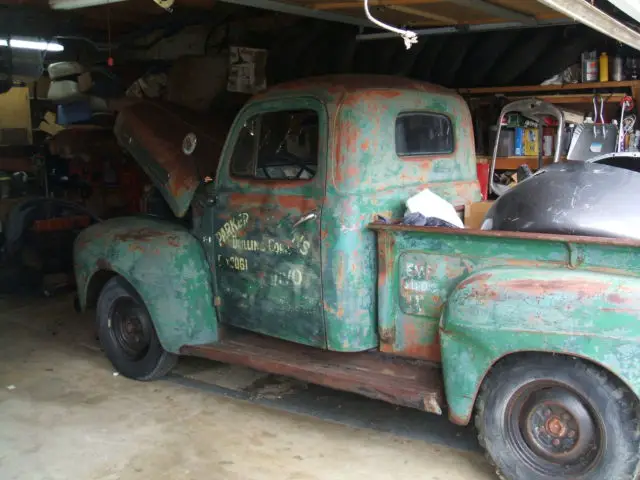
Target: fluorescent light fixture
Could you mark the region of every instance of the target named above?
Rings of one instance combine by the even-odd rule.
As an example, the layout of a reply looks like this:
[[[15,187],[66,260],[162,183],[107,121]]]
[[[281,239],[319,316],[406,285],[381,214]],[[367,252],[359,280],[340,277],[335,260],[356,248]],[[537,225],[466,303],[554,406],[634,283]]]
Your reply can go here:
[[[10,39],[10,46],[11,48],[55,52],[60,52],[64,50],[64,48],[61,44],[54,42],[36,41],[16,39]],[[7,47],[8,45],[6,39],[0,39],[0,47]]]
[[[121,2],[126,0],[49,0],[49,7],[54,10],[68,10],[85,8],[98,6]]]

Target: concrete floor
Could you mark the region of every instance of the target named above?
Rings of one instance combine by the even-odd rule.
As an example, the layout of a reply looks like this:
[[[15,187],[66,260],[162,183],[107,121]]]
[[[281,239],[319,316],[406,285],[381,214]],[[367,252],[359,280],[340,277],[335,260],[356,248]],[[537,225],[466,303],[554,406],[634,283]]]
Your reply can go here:
[[[172,379],[148,383],[135,382],[113,374],[112,368],[99,349],[91,328],[91,318],[74,313],[69,296],[50,300],[16,299],[0,300],[0,480],[103,480],[154,479],[279,480],[362,479],[487,480],[495,478],[480,454],[368,428],[358,428],[264,406],[260,402],[228,397],[223,391],[250,391],[249,400],[287,398],[288,392],[303,389],[293,381],[264,382],[265,375],[250,370],[191,359],[181,362],[177,372],[197,385],[213,385],[212,389],[192,388]],[[436,416],[370,403],[372,412],[388,412],[388,424],[415,423],[413,415],[422,415],[440,439],[466,436]]]

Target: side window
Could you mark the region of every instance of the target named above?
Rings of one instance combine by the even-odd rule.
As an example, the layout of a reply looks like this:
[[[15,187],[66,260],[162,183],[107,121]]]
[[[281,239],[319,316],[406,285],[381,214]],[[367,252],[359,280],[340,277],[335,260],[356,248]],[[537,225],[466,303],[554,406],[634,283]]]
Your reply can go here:
[[[399,115],[396,120],[395,133],[396,152],[398,156],[415,156],[453,153],[454,148],[454,142],[452,121],[447,116],[440,114],[421,112],[405,113]]]
[[[247,120],[241,130],[233,150],[231,161],[231,174],[235,176],[262,179],[285,180],[305,180],[313,178],[317,170],[318,162],[318,150],[319,120],[317,112],[313,110],[288,110],[254,115]]]

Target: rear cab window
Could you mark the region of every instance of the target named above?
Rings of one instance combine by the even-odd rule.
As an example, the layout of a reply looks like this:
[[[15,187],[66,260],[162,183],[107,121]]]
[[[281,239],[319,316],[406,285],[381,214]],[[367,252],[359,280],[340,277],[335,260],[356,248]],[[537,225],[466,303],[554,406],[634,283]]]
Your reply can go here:
[[[451,119],[446,115],[428,112],[406,112],[398,115],[395,124],[395,141],[396,155],[403,157],[450,154],[454,152],[454,129]]]

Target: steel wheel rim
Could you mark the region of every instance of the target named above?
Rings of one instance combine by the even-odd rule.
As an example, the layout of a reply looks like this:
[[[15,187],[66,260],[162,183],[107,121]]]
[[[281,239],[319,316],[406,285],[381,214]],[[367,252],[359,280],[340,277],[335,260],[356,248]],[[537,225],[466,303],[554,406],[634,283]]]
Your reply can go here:
[[[522,461],[538,473],[549,475],[582,475],[593,470],[601,457],[605,442],[603,421],[585,399],[567,385],[555,382],[534,382],[520,388],[512,397],[505,412],[505,430],[508,441]]]
[[[131,360],[139,360],[147,355],[151,342],[151,327],[148,315],[142,306],[137,302],[130,298],[123,297],[117,299],[113,304],[109,313],[109,323],[111,335],[122,352]]]

